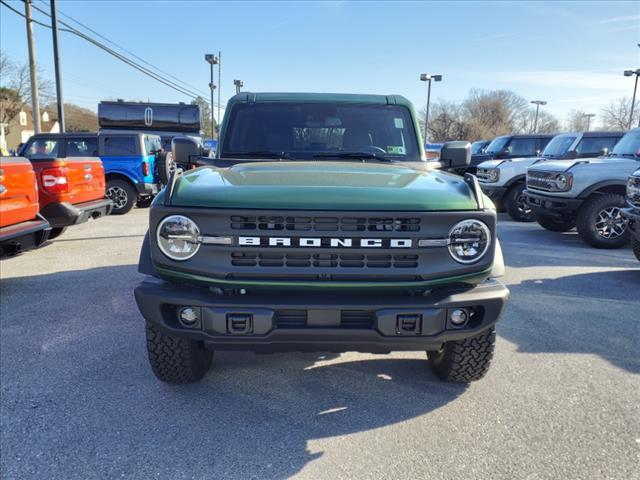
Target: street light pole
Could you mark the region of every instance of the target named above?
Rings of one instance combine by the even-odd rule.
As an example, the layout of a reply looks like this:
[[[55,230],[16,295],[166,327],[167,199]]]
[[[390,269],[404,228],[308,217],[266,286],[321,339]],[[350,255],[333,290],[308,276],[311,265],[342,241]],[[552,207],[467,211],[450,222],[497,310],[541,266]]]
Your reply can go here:
[[[65,123],[63,101],[63,96],[61,78],[61,71],[59,54],[58,41],[57,15],[56,10],[55,0],[50,0],[51,16],[53,42],[54,56],[55,78],[57,99],[57,108],[60,134],[65,132]]]
[[[220,113],[221,111],[221,103],[220,105],[221,97],[221,51],[219,51],[218,58],[218,95],[217,116],[217,120],[218,126],[219,128],[221,117]]]
[[[215,106],[214,101],[214,93],[216,86],[214,82],[214,65],[218,64],[219,58],[213,54],[205,54],[205,59],[210,65],[210,81],[209,85],[211,98],[210,108],[211,136],[213,140],[215,133],[215,129],[214,110]]]
[[[587,126],[586,131],[589,131],[590,129],[590,122],[591,118],[595,117],[597,115],[593,113],[589,113],[584,115],[587,119]]]
[[[539,108],[541,105],[545,105],[548,103],[545,101],[539,100],[535,100],[530,102],[531,104],[535,104],[536,106],[535,120],[534,121],[533,133],[537,133],[537,127],[539,112]]]
[[[428,82],[427,103],[426,107],[425,122],[425,134],[424,143],[427,144],[428,142],[428,134],[429,116],[430,104],[431,84],[432,80],[438,82],[442,81],[442,75],[420,74],[420,80]]]
[[[629,70],[624,71],[624,76],[630,76],[635,75],[635,83],[630,112],[630,115],[628,125],[628,129],[631,129],[633,120],[633,116],[635,104],[636,95],[638,83],[638,78],[640,75],[640,69],[636,69],[635,71]],[[640,125],[640,118],[639,120],[639,127]]]
[[[33,33],[31,9],[31,0],[25,0],[25,14],[28,45],[29,65],[31,89],[32,111],[33,117],[34,133],[37,134],[41,132],[41,121],[39,103],[39,98],[35,52],[35,43]]]

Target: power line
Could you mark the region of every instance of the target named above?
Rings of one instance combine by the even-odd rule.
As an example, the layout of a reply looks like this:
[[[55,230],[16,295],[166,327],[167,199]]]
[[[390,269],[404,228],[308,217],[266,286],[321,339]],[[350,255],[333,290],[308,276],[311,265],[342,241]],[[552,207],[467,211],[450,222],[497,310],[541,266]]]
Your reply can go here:
[[[193,88],[197,92],[205,96],[209,93],[205,92],[197,87],[181,80],[170,73],[165,71],[135,54],[129,50],[106,37],[93,29],[60,10],[58,12],[63,16],[106,41],[112,45],[118,48],[132,56],[138,60],[164,74],[172,78],[187,87]],[[41,3],[45,3],[44,0],[41,0]]]
[[[177,91],[182,94],[194,99],[198,97],[203,97],[200,94],[169,80],[163,78],[158,74],[126,57],[107,46],[62,21],[58,22],[68,28],[61,28],[58,30],[74,34],[81,38],[99,48],[151,78]],[[7,4],[4,0],[0,0],[0,3],[25,19],[24,14]],[[50,19],[50,14],[36,6],[32,4],[33,8],[46,16]],[[46,28],[53,28],[49,25],[35,20],[31,20],[35,23]],[[214,109],[214,104],[209,106]]]

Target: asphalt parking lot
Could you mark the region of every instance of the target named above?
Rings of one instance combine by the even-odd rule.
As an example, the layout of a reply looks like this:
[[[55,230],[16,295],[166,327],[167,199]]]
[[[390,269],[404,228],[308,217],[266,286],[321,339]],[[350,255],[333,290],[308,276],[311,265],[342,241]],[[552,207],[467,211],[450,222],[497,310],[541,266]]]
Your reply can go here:
[[[331,478],[360,479],[371,478],[640,479],[640,266],[629,249],[601,251],[585,246],[575,233],[553,234],[533,224],[516,224],[501,216],[501,239],[508,268],[505,280],[512,290],[512,300],[498,330],[497,354],[488,377],[467,387],[439,382],[429,371],[423,352],[370,355],[348,353],[344,355],[220,353],[214,357],[214,367],[200,384],[174,387],[157,382],[146,360],[143,322],[131,292],[141,277],[135,268],[147,221],[147,210],[135,210],[126,216],[104,218],[72,229],[42,249],[0,263],[1,478],[9,479],[161,478],[166,479]]]

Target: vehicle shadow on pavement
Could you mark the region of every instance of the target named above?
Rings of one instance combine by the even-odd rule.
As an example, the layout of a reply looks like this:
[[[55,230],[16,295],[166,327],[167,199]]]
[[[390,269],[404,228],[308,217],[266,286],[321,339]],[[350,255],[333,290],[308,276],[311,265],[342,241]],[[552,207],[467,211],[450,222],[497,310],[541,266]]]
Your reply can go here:
[[[373,430],[422,416],[448,404],[464,393],[467,386],[443,383],[430,372],[424,351],[393,355],[315,354],[298,353],[266,355],[232,352],[216,352],[212,369],[201,383],[181,386],[165,385],[154,378],[146,358],[144,324],[133,299],[133,287],[141,278],[134,264],[2,279],[0,371],[2,380],[1,469],[10,478],[210,478],[215,479],[288,478],[322,455],[321,447],[314,447],[315,441]]]
[[[640,357],[639,353],[640,327],[640,269],[612,270],[549,278],[527,280],[521,283],[508,285],[511,291],[511,299],[505,319],[500,323],[498,330],[499,335],[516,344],[519,352],[534,353],[573,353],[598,355],[618,367],[634,373],[640,373]]]

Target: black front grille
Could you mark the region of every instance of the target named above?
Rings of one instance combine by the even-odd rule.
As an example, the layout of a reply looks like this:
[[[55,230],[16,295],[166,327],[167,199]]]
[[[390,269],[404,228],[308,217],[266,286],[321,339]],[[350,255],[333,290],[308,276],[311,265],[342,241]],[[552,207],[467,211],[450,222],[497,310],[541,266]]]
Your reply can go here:
[[[370,329],[374,327],[375,323],[375,312],[367,310],[342,310],[340,314],[341,321],[338,328],[357,329]],[[290,329],[307,327],[307,310],[295,309],[289,310],[276,310],[274,316],[274,320],[276,328]]]
[[[477,177],[479,181],[484,182],[489,182],[490,176],[490,169],[486,168],[478,168],[476,174]]]
[[[327,253],[283,253],[261,252],[233,252],[230,256],[232,265],[238,267],[287,267],[330,268],[418,268],[418,255],[412,254],[385,254]]]
[[[531,171],[527,173],[526,179],[527,183],[527,188],[536,190],[549,191],[552,189],[552,181],[557,175],[557,173],[549,172]]]
[[[420,232],[421,219],[412,217],[340,217],[280,216],[237,216],[231,216],[231,228],[235,230],[290,231],[320,231],[324,232],[341,231],[358,232],[371,231]]]
[[[627,190],[627,198],[630,204],[636,207],[640,208],[640,176],[632,176],[628,179]]]

